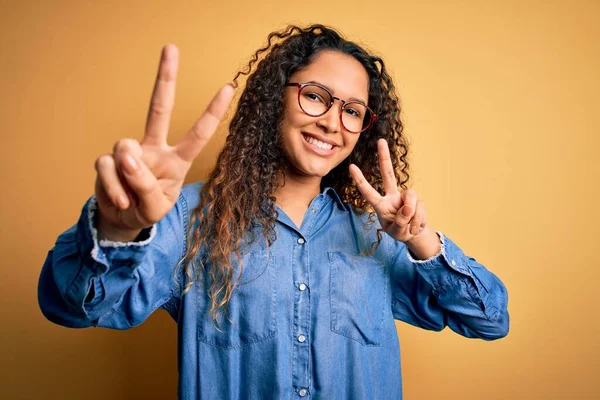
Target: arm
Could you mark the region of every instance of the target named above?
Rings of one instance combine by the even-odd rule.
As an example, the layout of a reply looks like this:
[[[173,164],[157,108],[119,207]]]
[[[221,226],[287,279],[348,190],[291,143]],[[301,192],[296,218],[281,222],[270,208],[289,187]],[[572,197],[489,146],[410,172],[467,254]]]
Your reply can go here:
[[[125,329],[141,324],[156,308],[163,307],[175,318],[174,300],[179,298],[179,281],[173,278],[174,269],[183,256],[185,247],[185,233],[188,207],[182,191],[177,203],[161,220],[150,228],[143,229],[135,241],[123,243],[106,240],[98,240],[95,196],[91,197],[84,206],[78,222],[58,237],[54,246],[49,252],[42,269],[38,286],[38,301],[42,312],[48,320],[64,326],[76,328],[99,326],[117,329]]]
[[[416,260],[410,253],[406,245],[387,236],[392,290],[392,309],[394,318],[425,329],[440,331],[446,326],[465,337],[492,340],[502,338],[508,334],[509,326],[509,315],[507,309],[508,298],[506,289],[502,281],[474,259],[465,255],[457,245],[438,231],[441,246],[439,252],[426,260]]]

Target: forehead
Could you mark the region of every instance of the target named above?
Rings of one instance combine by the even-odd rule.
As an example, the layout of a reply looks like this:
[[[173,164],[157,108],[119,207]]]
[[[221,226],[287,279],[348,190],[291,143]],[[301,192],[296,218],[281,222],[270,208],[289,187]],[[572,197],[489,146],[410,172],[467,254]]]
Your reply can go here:
[[[323,84],[332,90],[335,96],[344,99],[352,97],[358,98],[362,100],[366,103],[368,99],[369,78],[367,72],[360,62],[353,57],[344,53],[328,50],[324,50],[317,54],[316,58],[308,65],[291,75],[290,81],[302,83],[305,82],[313,81]]]

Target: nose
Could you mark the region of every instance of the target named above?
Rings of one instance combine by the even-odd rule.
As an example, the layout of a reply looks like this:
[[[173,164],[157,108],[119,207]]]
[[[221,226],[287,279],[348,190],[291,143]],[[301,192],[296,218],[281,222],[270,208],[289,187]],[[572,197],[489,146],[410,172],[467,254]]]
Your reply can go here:
[[[319,117],[318,116],[317,125],[321,128],[327,133],[336,133],[340,131],[341,123],[341,111],[342,103],[336,104],[335,100],[334,98],[334,102],[326,113]]]

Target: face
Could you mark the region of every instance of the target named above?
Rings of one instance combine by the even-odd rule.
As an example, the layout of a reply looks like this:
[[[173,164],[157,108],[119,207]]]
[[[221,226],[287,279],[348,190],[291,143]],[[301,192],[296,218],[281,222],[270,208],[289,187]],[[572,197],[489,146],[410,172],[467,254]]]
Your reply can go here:
[[[342,103],[337,99],[326,113],[318,117],[309,116],[303,112],[298,103],[298,88],[293,86],[285,88],[285,108],[281,134],[284,153],[291,166],[286,175],[300,178],[321,179],[351,154],[361,133],[353,133],[345,129],[340,120],[340,110]],[[368,100],[369,77],[361,63],[351,56],[335,51],[326,50],[320,52],[311,64],[291,75],[289,82],[302,83],[311,82],[318,83],[328,88],[332,95],[345,101],[360,100],[366,105]]]

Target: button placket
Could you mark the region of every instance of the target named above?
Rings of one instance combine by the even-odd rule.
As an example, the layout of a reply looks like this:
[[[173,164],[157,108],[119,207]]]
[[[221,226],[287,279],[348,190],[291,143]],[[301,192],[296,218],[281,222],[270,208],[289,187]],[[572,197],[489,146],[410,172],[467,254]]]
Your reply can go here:
[[[308,241],[300,234],[294,239],[296,243],[293,247],[293,287],[298,289],[294,296],[294,315],[293,360],[292,383],[294,387],[298,388],[297,394],[303,397],[308,395],[307,387],[310,381],[310,346],[307,346],[310,329],[311,308],[309,291],[308,291],[310,279],[309,277],[310,263],[308,255],[310,251]],[[299,391],[304,389],[303,396]]]

